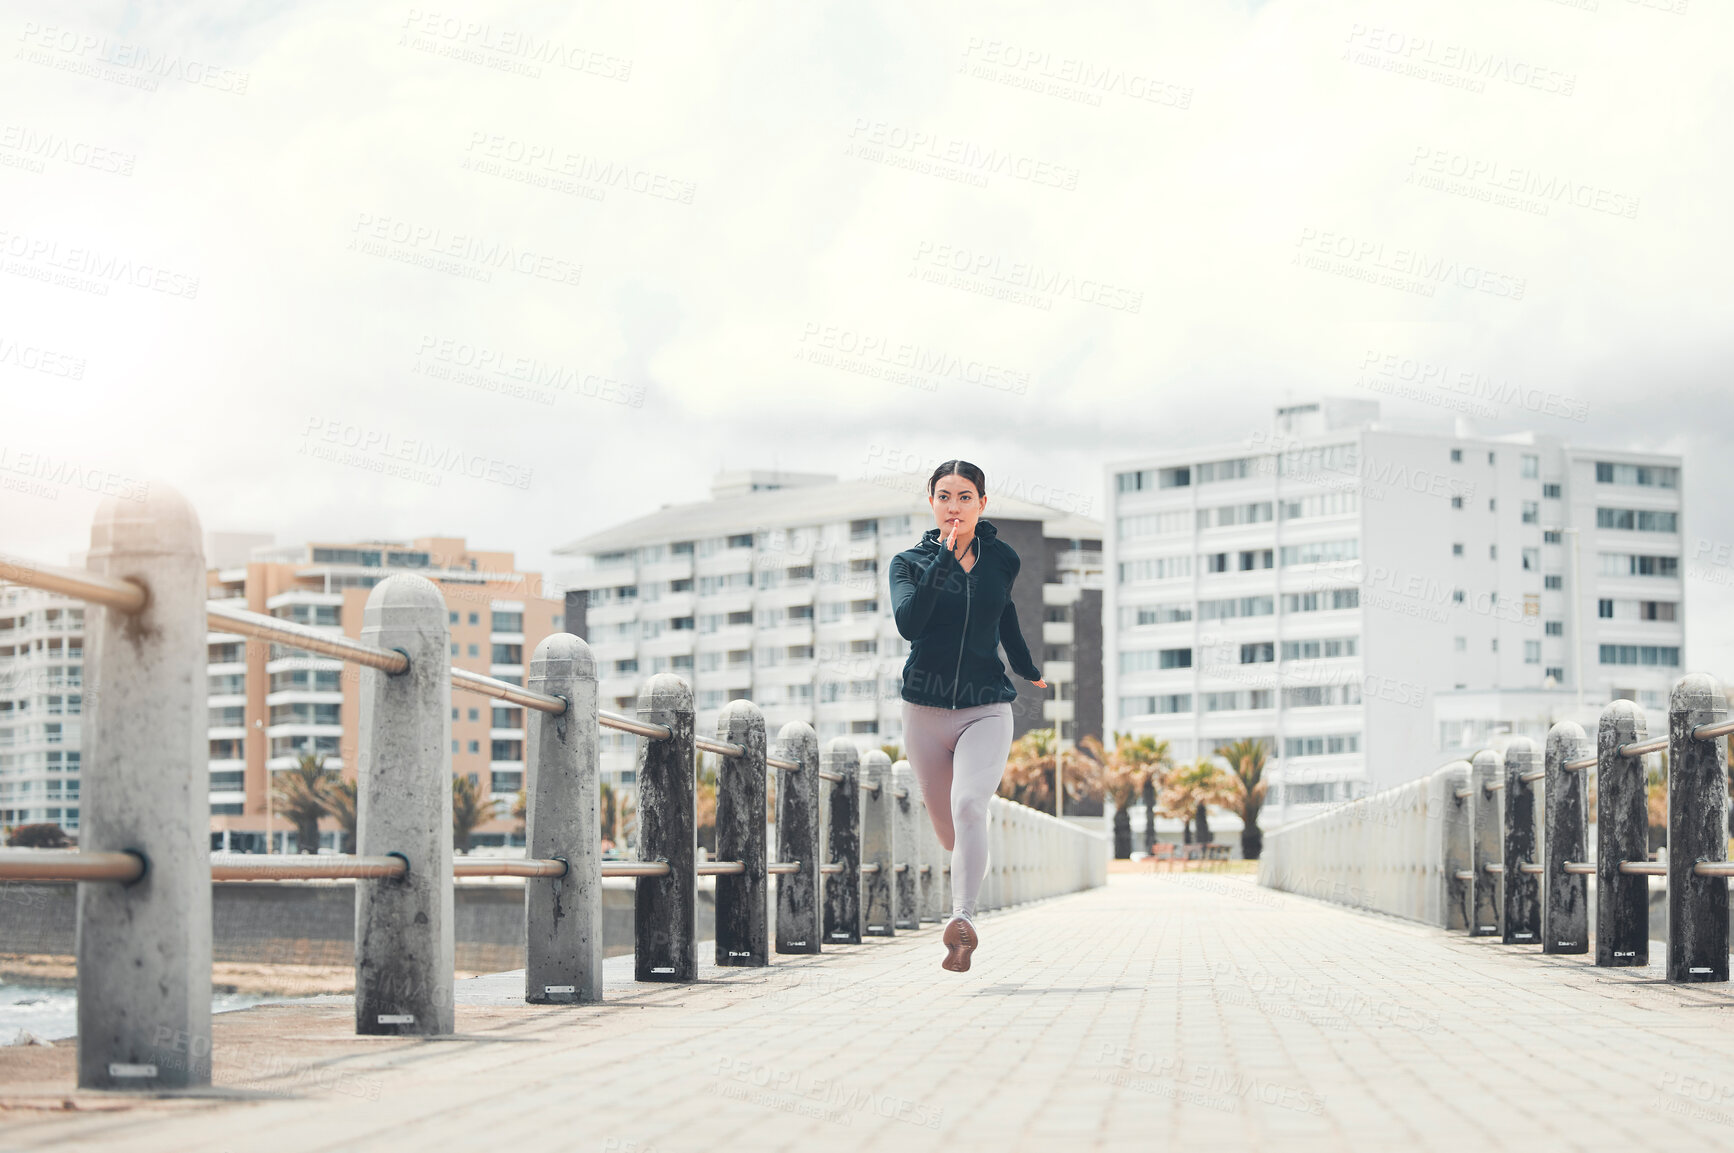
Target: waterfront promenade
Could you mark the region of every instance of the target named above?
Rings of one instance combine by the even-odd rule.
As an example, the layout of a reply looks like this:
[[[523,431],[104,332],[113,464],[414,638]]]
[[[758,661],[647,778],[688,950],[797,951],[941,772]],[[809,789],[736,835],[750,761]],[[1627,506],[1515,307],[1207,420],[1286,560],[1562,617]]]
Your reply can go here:
[[[1734,1141],[1734,998],[1724,986],[1670,986],[1651,970],[1597,970],[1583,957],[1554,957],[1257,887],[1243,875],[1113,875],[1108,886],[987,916],[975,970],[962,978],[940,971],[936,927],[805,957],[778,957],[768,969],[704,970],[697,985],[633,985],[627,957],[608,961],[606,1003],[566,1008],[524,1006],[520,976],[461,981],[454,1038],[355,1037],[348,997],[250,1009],[216,1017],[215,1090],[199,1096],[150,1100],[74,1090],[72,1045],[0,1051],[0,1149],[157,1151],[573,1149],[608,1153],[697,1153],[702,1150],[965,1149],[1619,1149],[1719,1147]]]

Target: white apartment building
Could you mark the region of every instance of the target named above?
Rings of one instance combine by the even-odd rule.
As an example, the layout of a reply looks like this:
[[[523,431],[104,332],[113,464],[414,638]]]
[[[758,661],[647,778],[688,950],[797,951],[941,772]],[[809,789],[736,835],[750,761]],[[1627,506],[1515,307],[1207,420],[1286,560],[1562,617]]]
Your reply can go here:
[[[37,589],[0,584],[0,829],[40,823],[57,824],[76,837],[79,826],[82,716],[85,690],[83,681],[84,611],[82,603]]]
[[[1623,696],[1656,711],[1684,666],[1680,458],[1574,447],[1544,434],[1478,437],[1464,426],[1417,429],[1381,422],[1374,402],[1336,400],[1278,410],[1275,424],[1236,442],[1110,464],[1105,625],[1105,707],[1109,728],[1167,738],[1178,761],[1205,756],[1226,739],[1263,736],[1272,748],[1270,824],[1305,814],[1301,806],[1338,801],[1406,781],[1447,759],[1514,734],[1544,736],[1549,723],[1569,716],[1589,724],[1606,701]]]
[[[589,641],[598,661],[602,706],[630,714],[647,676],[670,671],[694,685],[699,733],[714,734],[720,710],[731,699],[748,698],[762,706],[771,736],[789,720],[812,722],[821,741],[849,735],[864,749],[901,741],[900,676],[909,649],[893,622],[888,583],[889,561],[931,526],[922,473],[843,482],[829,475],[752,472],[718,476],[711,500],[669,507],[554,550],[573,563],[555,574],[567,591],[567,627]],[[1023,634],[1054,691],[1048,695],[1019,681],[1014,729],[1057,726],[1065,739],[1100,731],[1100,524],[1085,517],[998,495],[990,475],[986,517],[1018,551],[1024,565],[1014,593]],[[604,730],[603,769],[630,782],[637,739]]]

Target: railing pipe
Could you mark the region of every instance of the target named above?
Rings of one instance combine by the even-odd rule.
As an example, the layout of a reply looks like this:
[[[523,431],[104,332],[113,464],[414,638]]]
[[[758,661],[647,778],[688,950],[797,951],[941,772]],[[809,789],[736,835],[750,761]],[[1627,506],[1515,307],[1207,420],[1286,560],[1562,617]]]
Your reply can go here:
[[[98,852],[70,850],[0,849],[0,881],[17,882],[115,882],[129,884],[143,877],[146,866],[144,856],[130,851]]]
[[[1505,751],[1503,860],[1512,866],[1503,876],[1502,944],[1530,944],[1539,941],[1542,929],[1542,906],[1539,882],[1534,874],[1519,866],[1537,858],[1537,818],[1534,789],[1530,779],[1544,774],[1538,767],[1542,756],[1531,739],[1519,736],[1513,739]]]
[[[531,858],[564,858],[569,867],[563,874],[528,881],[524,895],[526,944],[525,995],[527,1003],[595,1003],[603,999],[603,893],[599,875],[601,828],[597,667],[587,641],[566,632],[544,638],[533,651],[528,671],[529,690],[562,703],[562,712],[545,711],[526,715],[526,847]]]
[[[400,878],[407,872],[406,859],[400,856],[360,856],[282,855],[266,856],[212,855],[211,870],[213,881],[247,881]]]
[[[562,715],[567,707],[567,702],[560,696],[514,685],[509,682],[452,666],[449,674],[454,688],[472,692],[526,707],[532,710],[552,715]]]
[[[860,822],[860,791],[857,786],[859,754],[853,742],[844,737],[836,737],[825,745],[821,778],[832,782],[827,794],[827,863],[841,866],[835,873],[830,873],[824,885],[824,942],[829,943],[861,943]]]
[[[1566,868],[1567,863],[1583,861],[1587,852],[1587,814],[1585,781],[1581,773],[1566,771],[1565,764],[1580,758],[1588,744],[1581,726],[1571,720],[1553,724],[1546,741],[1544,798],[1545,826],[1543,841],[1544,873],[1543,952],[1547,954],[1582,954],[1588,951],[1588,889],[1586,877]]]
[[[1695,739],[1696,729],[1716,726],[1727,717],[1727,699],[1718,681],[1706,674],[1689,674],[1676,683],[1671,693],[1669,718],[1667,979],[1674,983],[1719,982],[1729,980],[1729,925],[1727,876],[1699,874],[1694,867],[1701,862],[1721,862],[1727,860],[1728,775],[1723,741]]]
[[[607,710],[599,710],[598,714],[600,726],[630,733],[652,740],[669,740],[672,734],[667,726],[650,723]]]
[[[367,665],[361,674],[357,806],[357,851],[359,856],[403,855],[409,867],[403,875],[357,885],[355,896],[355,1022],[358,1035],[439,1035],[454,1032],[455,915],[452,882],[452,793],[449,646],[446,605],[438,587],[419,575],[401,573],[386,578],[372,589],[365,604],[361,644],[377,653],[398,652],[407,657],[406,671],[395,674]]]
[[[1501,933],[1503,877],[1488,873],[1486,866],[1503,862],[1501,789],[1496,791],[1490,787],[1500,781],[1503,771],[1500,754],[1491,750],[1476,752],[1472,762],[1471,797],[1469,801],[1473,833],[1473,854],[1471,868],[1474,872],[1472,914],[1469,930],[1471,936],[1495,935]]]
[[[1648,821],[1645,772],[1641,756],[1625,754],[1623,746],[1642,741],[1647,735],[1644,713],[1631,701],[1614,700],[1601,711],[1597,736],[1597,781],[1598,809],[1597,832],[1596,965],[1604,967],[1645,967],[1648,963],[1648,886],[1644,876],[1622,872],[1622,863],[1643,861],[1647,858]]]
[[[780,860],[797,862],[798,867],[781,877],[777,885],[776,950],[779,954],[813,954],[821,951],[822,933],[819,866],[822,858],[822,829],[817,737],[810,723],[795,721],[785,724],[779,732],[776,747],[779,756],[799,769],[777,779],[777,828]]]
[[[770,952],[768,895],[766,731],[763,713],[751,700],[731,701],[718,718],[718,741],[740,751],[724,757],[719,768],[715,825],[718,858],[741,863],[740,873],[718,875],[715,891],[715,963],[719,966],[758,967],[768,965]]]
[[[408,670],[410,660],[399,652],[378,650],[351,638],[227,605],[203,603],[206,620],[219,626],[221,631],[287,645],[310,652],[339,659],[396,675]],[[446,666],[446,656],[442,653],[441,666]]]
[[[906,759],[892,764],[891,777],[894,783],[892,810],[892,840],[898,862],[894,896],[896,914],[895,924],[898,929],[916,930],[920,924],[920,874],[922,841],[920,837],[917,822],[925,819],[922,801],[913,770]]]
[[[136,581],[92,570],[74,569],[41,564],[27,558],[0,554],[0,580],[36,588],[80,600],[125,614],[134,614],[143,609],[149,600],[145,585]],[[99,518],[107,514],[99,509]],[[171,493],[169,499],[179,499]]]
[[[666,739],[642,741],[638,746],[639,838],[641,858],[666,861],[670,869],[665,876],[639,878],[635,902],[635,980],[689,983],[697,978],[694,712],[692,691],[685,681],[669,673],[651,675],[641,689],[637,705],[640,724],[665,728],[671,735]]]
[[[155,485],[143,501],[104,499],[92,524],[85,593],[101,588],[103,608],[87,615],[86,685],[94,687],[86,720],[80,843],[84,852],[135,854],[147,863],[143,878],[132,884],[86,885],[77,901],[77,1078],[80,1089],[185,1088],[210,1085],[211,991],[211,906],[209,836],[205,597],[206,572],[198,517],[180,494]],[[122,583],[145,592],[142,604],[113,587]],[[62,585],[78,574],[48,574]]]
[[[896,802],[892,794],[892,766],[888,755],[881,750],[874,749],[867,752],[861,762],[861,870],[863,874],[861,901],[863,934],[871,936],[895,936],[898,917],[896,880],[891,871],[896,857],[894,807]]]

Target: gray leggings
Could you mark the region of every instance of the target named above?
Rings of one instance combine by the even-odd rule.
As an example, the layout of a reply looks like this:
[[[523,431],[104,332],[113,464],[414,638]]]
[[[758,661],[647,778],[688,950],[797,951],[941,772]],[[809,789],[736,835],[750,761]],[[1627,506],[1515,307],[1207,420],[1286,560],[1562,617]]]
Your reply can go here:
[[[1012,717],[1010,703],[997,703],[956,710],[918,705],[905,701],[903,705],[904,737],[909,760],[917,776],[932,824],[943,847],[953,851],[951,876],[954,913],[973,917],[987,866],[988,847],[987,830],[988,801],[1001,783],[1012,738]]]

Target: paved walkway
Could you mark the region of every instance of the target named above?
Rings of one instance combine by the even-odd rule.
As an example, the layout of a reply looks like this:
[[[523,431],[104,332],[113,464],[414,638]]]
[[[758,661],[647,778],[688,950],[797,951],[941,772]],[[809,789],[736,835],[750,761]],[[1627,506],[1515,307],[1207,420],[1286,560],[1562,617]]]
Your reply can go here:
[[[986,917],[975,971],[962,977],[942,972],[936,928],[753,970],[707,971],[695,986],[637,986],[618,968],[605,1006],[553,1009],[522,1006],[510,977],[465,982],[455,1040],[355,1039],[346,997],[218,1016],[216,1081],[238,1099],[131,1100],[71,1092],[71,1050],[0,1051],[0,1149],[255,1150],[490,1150],[694,1153],[722,1150],[1196,1149],[1385,1150],[1679,1149],[1734,1146],[1734,989],[1666,986],[1658,971],[1598,971],[1584,958],[1554,958],[1257,888],[1245,877],[1113,876],[1107,888]]]

